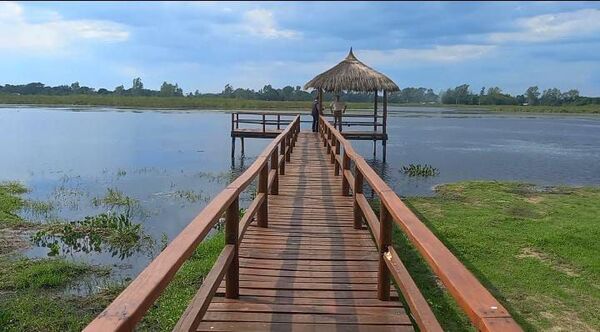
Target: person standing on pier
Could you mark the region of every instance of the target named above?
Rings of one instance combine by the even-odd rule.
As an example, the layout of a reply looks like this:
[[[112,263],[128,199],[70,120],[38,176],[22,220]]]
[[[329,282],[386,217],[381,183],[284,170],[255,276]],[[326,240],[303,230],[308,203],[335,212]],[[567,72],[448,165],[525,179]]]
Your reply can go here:
[[[316,98],[313,103],[312,110],[311,114],[313,119],[312,126],[312,131],[314,132],[318,132],[318,121],[320,113],[319,104],[318,98]]]
[[[335,100],[331,103],[330,107],[334,116],[334,128],[339,128],[340,133],[342,130],[342,114],[345,113],[347,107],[345,103],[341,101],[340,102],[340,98],[339,94],[335,96]]]

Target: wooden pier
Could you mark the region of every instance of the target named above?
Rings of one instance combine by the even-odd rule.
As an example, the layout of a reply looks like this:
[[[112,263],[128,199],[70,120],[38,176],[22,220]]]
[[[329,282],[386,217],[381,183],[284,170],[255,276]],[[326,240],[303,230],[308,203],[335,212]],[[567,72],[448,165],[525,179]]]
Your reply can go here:
[[[245,151],[245,138],[261,138],[272,139],[278,136],[282,132],[282,128],[286,127],[299,112],[245,112],[231,112],[231,156],[235,157],[236,141],[239,137],[241,152],[243,155]],[[376,156],[376,142],[381,140],[382,144],[384,162],[387,152],[386,143],[388,139],[387,128],[387,111],[382,114],[376,112],[370,113],[349,111],[342,116],[341,132],[344,138],[351,140],[369,140],[373,141],[373,152]],[[300,123],[312,123],[312,116],[306,113]],[[325,114],[324,116],[329,122],[333,122],[333,114]],[[352,127],[358,127],[360,130],[352,130]]]
[[[507,311],[400,199],[353,148],[350,143],[322,116],[319,133],[300,132],[300,117],[296,116],[271,142],[248,169],[222,191],[100,315],[86,327],[85,331],[132,331],[177,272],[222,216],[225,220],[225,241],[223,250],[175,327],[176,331],[412,331],[416,325],[422,331],[443,331],[401,260],[402,252],[397,252],[391,244],[393,224],[404,232],[478,330],[486,331],[521,331]],[[241,218],[239,196],[257,178],[257,193]],[[364,186],[370,186],[381,202],[378,216],[363,193]]]

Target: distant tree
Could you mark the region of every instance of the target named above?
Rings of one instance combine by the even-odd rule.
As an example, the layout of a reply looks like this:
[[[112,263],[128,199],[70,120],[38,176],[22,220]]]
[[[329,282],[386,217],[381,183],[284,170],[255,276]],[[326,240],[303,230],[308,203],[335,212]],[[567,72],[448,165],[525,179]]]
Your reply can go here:
[[[116,95],[124,95],[125,91],[124,87],[125,86],[122,85],[115,87],[114,92]]]
[[[194,93],[194,96],[198,97],[201,96],[201,95],[198,89],[196,89]]]
[[[576,101],[579,97],[579,91],[576,89],[572,89],[562,94],[561,97],[562,103],[572,103]]]
[[[106,95],[110,94],[110,91],[104,88],[99,88],[101,89],[98,89],[97,93],[100,95]]]
[[[527,89],[525,93],[525,97],[529,105],[536,105],[539,103],[539,99],[538,99],[540,95],[539,88],[536,86],[532,86]]]
[[[79,82],[75,82],[70,85],[71,92],[72,91],[74,93],[78,93],[80,89],[80,85]]]
[[[233,88],[230,84],[226,84],[221,94],[224,97],[228,98],[232,98],[233,97],[233,93],[234,89]]]
[[[540,104],[547,106],[557,106],[561,104],[561,93],[559,89],[555,88],[551,88],[551,89],[544,90],[541,96],[540,100]]]
[[[172,85],[174,84],[167,83],[165,80],[161,86],[159,93],[159,96],[168,97],[179,96],[183,96],[183,92],[181,88],[176,84]]]
[[[131,91],[132,91],[132,94],[137,95],[141,95],[144,88],[141,78],[138,77],[133,79]]]

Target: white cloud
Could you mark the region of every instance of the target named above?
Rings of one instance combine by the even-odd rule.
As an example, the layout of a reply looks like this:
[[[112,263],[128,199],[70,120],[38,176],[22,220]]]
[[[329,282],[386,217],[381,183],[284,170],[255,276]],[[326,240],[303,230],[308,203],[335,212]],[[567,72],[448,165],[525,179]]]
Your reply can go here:
[[[265,9],[254,9],[247,11],[243,14],[242,27],[245,31],[253,35],[269,39],[284,38],[288,39],[297,37],[300,35],[298,31],[284,29],[280,29],[273,15],[273,12]]]
[[[516,25],[520,30],[513,32],[505,32],[493,33],[489,35],[489,40],[496,43],[511,42],[542,42],[568,38],[584,37],[600,33],[600,10],[594,9],[584,9],[575,11],[552,14],[546,14],[520,19],[516,21]]]
[[[411,49],[405,48],[401,48],[389,50],[359,50],[355,52],[358,58],[370,65],[393,65],[408,61],[413,62],[445,63],[460,62],[480,58],[484,56],[496,47],[492,45],[460,44],[458,45],[448,45],[442,46],[438,45],[431,48]]]
[[[20,52],[63,52],[78,42],[84,41],[117,42],[125,41],[130,37],[126,26],[111,21],[95,20],[65,20],[57,13],[47,15],[49,19],[35,23],[28,21],[26,12],[20,4],[12,2],[0,2],[0,50],[6,50]]]

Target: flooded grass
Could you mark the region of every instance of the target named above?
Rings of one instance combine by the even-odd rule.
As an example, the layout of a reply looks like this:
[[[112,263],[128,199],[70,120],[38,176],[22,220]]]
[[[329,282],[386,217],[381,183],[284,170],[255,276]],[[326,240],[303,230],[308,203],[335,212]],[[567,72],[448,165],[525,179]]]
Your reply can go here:
[[[430,165],[426,164],[410,164],[407,166],[402,166],[401,171],[409,176],[414,177],[418,176],[421,177],[426,177],[435,176],[439,174],[439,170]]]
[[[90,216],[78,221],[47,224],[32,236],[32,241],[38,246],[49,248],[48,256],[64,255],[81,252],[85,253],[106,251],[111,253],[111,256],[122,259],[131,256],[134,252],[149,251],[155,244],[153,238],[145,234],[141,224],[133,223],[128,215],[122,214],[103,213],[95,216]]]
[[[108,304],[120,291],[123,287],[117,286],[108,287],[88,296],[84,297],[64,293],[65,289],[68,285],[85,276],[95,275],[100,276],[109,273],[107,269],[69,262],[63,259],[12,259],[0,258],[0,313],[0,325],[3,331],[22,331],[26,330],[45,331],[73,331],[80,330]]]

